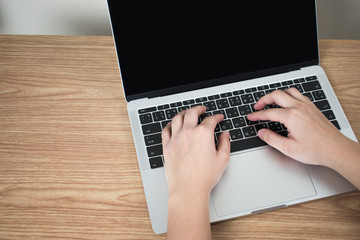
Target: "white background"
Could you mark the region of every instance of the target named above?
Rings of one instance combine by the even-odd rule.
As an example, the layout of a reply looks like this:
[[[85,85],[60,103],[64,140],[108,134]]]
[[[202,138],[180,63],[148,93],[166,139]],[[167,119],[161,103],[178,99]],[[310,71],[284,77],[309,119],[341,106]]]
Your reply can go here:
[[[0,0],[0,34],[32,34],[55,35],[111,35],[111,30],[109,20],[106,0]]]

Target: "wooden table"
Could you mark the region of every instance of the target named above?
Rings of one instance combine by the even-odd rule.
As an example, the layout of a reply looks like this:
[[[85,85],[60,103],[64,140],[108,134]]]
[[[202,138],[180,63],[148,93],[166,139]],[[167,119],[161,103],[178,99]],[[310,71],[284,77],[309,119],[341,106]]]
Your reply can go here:
[[[157,236],[152,232],[131,134],[112,37],[36,36],[0,36],[0,239],[54,239],[58,238],[91,239],[164,239],[167,235]],[[212,224],[213,239],[360,239],[360,192],[354,192],[261,214]],[[321,63],[327,74],[359,140],[360,138],[360,41],[349,41],[321,40],[320,45]]]

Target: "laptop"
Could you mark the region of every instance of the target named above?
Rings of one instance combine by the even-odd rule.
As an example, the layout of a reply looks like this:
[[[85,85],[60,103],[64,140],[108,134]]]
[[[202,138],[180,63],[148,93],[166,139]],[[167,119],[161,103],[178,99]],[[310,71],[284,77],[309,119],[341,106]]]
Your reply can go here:
[[[204,3],[200,4],[192,2],[160,2],[149,1],[141,2],[108,0],[108,4],[113,33],[127,107],[129,117],[151,223],[154,232],[158,234],[167,232],[167,204],[168,190],[164,172],[161,139],[161,132],[165,125],[180,111],[199,105],[207,106],[207,112],[199,118],[199,122],[208,116],[219,113],[224,114],[225,118],[216,128],[214,134],[214,145],[221,131],[230,131],[231,143],[231,155],[229,164],[222,178],[212,191],[209,205],[210,221],[214,222],[286,207],[291,205],[352,191],[356,188],[334,171],[326,167],[305,165],[289,158],[267,145],[257,137],[257,131],[262,128],[268,128],[286,136],[287,130],[280,122],[250,122],[245,116],[253,111],[253,105],[261,97],[276,89],[296,88],[311,100],[336,127],[346,136],[356,141],[355,135],[323,70],[319,65],[316,11],[315,0],[281,1],[245,1],[233,3],[224,2]]]

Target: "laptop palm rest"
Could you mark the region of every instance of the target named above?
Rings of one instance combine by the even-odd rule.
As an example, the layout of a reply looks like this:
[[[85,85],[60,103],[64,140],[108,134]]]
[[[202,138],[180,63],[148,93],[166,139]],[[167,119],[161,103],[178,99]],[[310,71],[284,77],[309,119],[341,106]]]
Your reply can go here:
[[[255,212],[263,209],[285,204],[287,202],[316,195],[316,192],[308,172],[306,166],[285,156],[276,150],[270,147],[261,150],[232,155],[227,169],[226,169],[222,178],[211,194],[216,213],[219,217],[248,211]]]

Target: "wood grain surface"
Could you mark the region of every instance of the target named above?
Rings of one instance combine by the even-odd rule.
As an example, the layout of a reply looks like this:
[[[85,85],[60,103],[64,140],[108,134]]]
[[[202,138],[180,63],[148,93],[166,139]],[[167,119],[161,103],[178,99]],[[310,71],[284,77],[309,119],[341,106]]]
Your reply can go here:
[[[113,41],[111,37],[47,36],[29,36],[1,35],[0,40],[0,239],[165,239],[166,235],[157,236],[152,232],[127,114]],[[360,192],[355,192],[298,205],[265,213],[212,224],[213,239],[360,239]],[[320,40],[321,65],[325,70],[331,83],[358,138],[360,137],[360,41]]]

